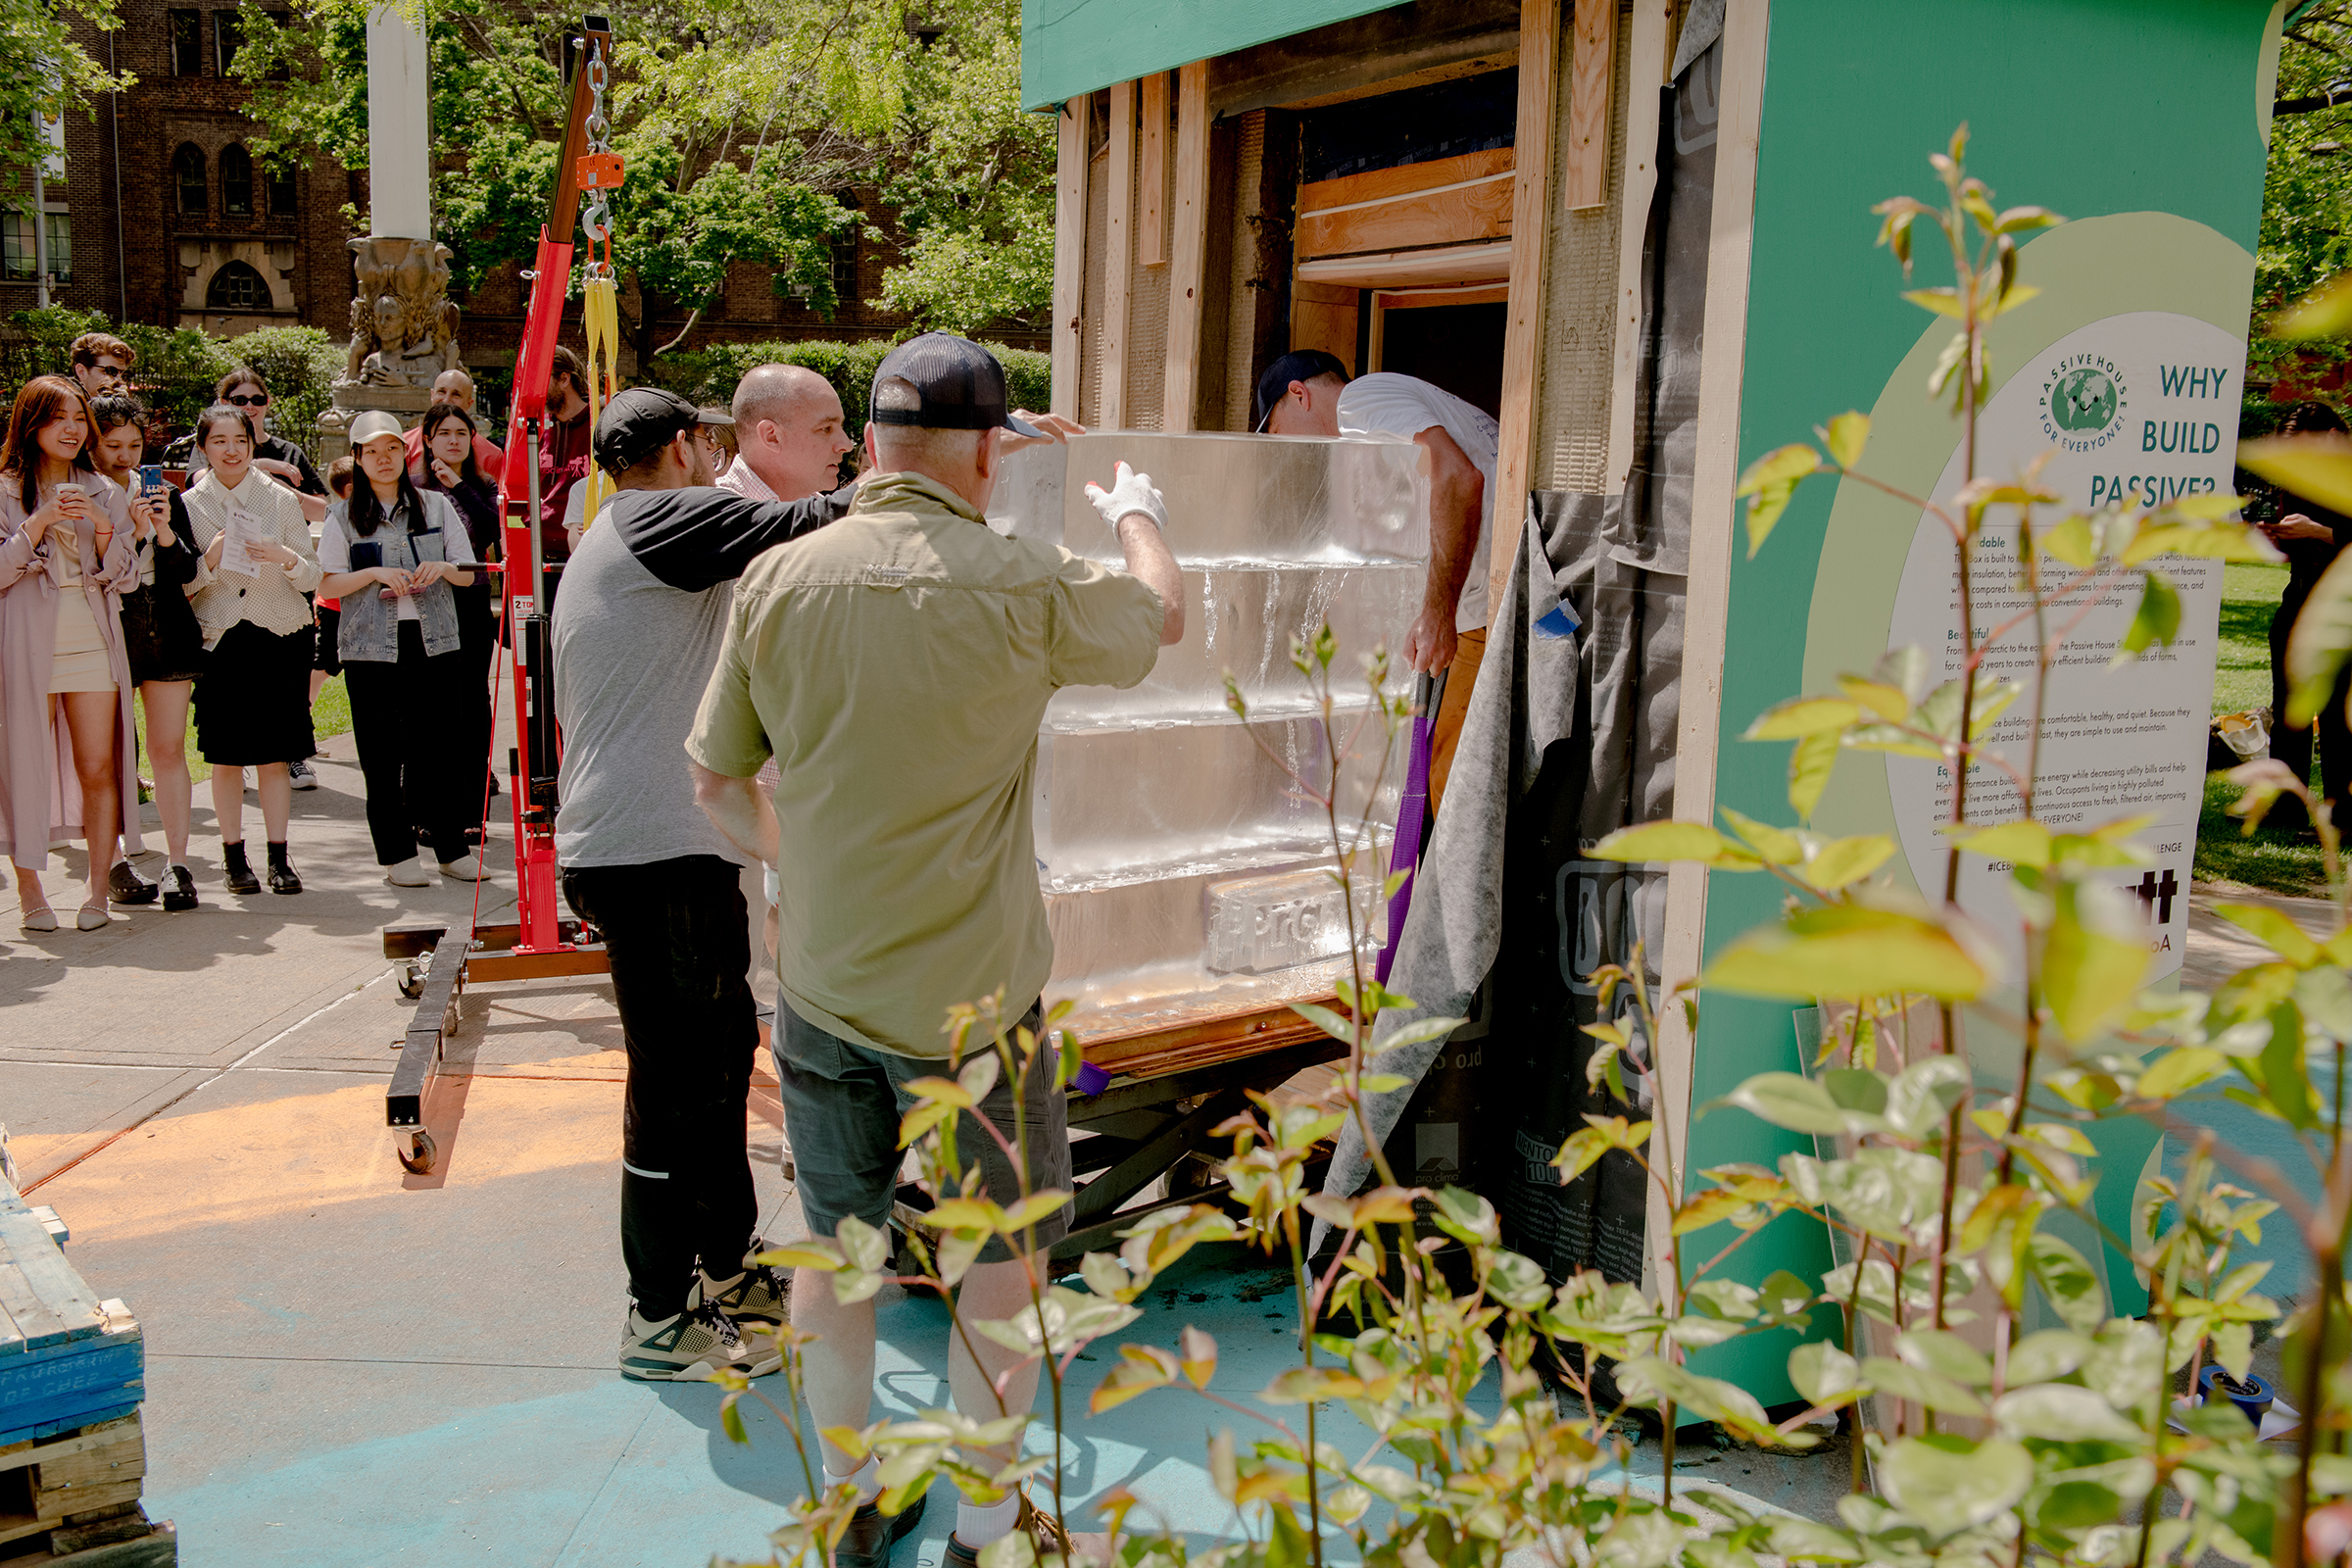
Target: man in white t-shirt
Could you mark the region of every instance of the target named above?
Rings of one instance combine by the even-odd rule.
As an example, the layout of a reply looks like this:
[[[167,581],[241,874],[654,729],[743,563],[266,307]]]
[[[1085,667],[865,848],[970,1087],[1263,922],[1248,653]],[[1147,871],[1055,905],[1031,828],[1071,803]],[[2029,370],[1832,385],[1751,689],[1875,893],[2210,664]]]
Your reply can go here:
[[[1277,435],[1389,434],[1412,440],[1430,453],[1432,467],[1430,555],[1422,607],[1406,637],[1404,657],[1414,671],[1450,671],[1433,729],[1429,799],[1433,812],[1439,805],[1484,651],[1488,618],[1488,576],[1498,427],[1493,416],[1430,383],[1397,373],[1376,372],[1350,380],[1343,362],[1323,351],[1301,350],[1283,355],[1257,380],[1257,427]]]

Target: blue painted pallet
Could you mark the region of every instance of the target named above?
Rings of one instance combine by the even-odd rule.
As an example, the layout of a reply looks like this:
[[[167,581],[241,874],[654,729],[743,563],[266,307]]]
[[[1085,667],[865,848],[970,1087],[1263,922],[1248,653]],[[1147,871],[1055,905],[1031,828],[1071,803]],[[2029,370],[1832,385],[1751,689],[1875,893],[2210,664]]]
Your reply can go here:
[[[101,1302],[65,1258],[44,1220],[6,1183],[0,1180],[0,1446],[109,1418],[137,1403],[143,1393],[143,1339],[137,1324],[119,1302]]]

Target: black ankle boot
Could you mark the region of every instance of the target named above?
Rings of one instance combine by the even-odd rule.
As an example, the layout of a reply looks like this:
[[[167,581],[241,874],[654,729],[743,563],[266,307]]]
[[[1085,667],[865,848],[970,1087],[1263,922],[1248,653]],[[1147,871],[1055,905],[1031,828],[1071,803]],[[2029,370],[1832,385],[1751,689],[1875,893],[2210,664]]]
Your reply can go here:
[[[244,845],[241,841],[223,845],[223,859],[227,891],[233,894],[251,894],[261,892],[261,882],[249,865]]]
[[[302,882],[287,858],[288,847],[285,842],[270,842],[268,847],[269,872],[269,884],[271,892],[277,894],[300,894],[303,890]]]

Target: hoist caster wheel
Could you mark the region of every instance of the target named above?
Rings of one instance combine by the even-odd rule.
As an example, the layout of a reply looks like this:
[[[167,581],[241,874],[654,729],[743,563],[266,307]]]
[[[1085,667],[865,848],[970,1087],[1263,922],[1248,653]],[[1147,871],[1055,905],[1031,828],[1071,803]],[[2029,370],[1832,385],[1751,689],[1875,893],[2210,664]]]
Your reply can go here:
[[[419,964],[412,960],[403,962],[400,966],[396,983],[401,994],[412,1001],[420,998],[423,986],[424,972]]]
[[[407,1173],[419,1175],[431,1173],[437,1156],[437,1146],[429,1132],[419,1128],[409,1132],[405,1138],[396,1143],[396,1156]]]

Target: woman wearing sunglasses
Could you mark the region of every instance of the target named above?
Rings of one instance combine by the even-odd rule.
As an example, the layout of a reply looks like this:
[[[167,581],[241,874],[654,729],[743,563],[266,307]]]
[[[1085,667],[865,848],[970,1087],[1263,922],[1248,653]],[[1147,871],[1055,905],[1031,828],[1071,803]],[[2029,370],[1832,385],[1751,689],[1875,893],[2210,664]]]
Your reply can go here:
[[[15,400],[0,446],[0,844],[16,866],[22,929],[41,934],[59,929],[42,886],[49,849],[58,839],[84,836],[89,852],[84,901],[74,923],[84,932],[107,927],[108,875],[120,831],[134,854],[142,850],[134,806],[125,824],[123,807],[137,801],[130,677],[118,612],[118,595],[138,581],[124,492],[95,470],[90,451],[92,420],[82,389],[64,377],[42,376],[29,380]]]
[[[356,416],[349,430],[360,469],[350,499],[331,509],[320,538],[321,593],[340,599],[338,647],[351,698],[353,729],[366,785],[368,820],[379,863],[394,886],[426,886],[436,880],[418,857],[416,825],[422,824],[443,876],[478,882],[485,872],[467,843],[467,785],[479,788],[482,752],[464,690],[470,680],[478,706],[481,688],[463,650],[456,591],[473,586],[475,558],[466,525],[445,494],[418,490],[409,476],[400,421],[388,413],[369,411]]]
[[[192,542],[203,554],[190,593],[208,653],[193,692],[199,751],[213,767],[212,788],[229,892],[248,895],[261,889],[244,848],[242,769],[254,766],[269,845],[268,882],[272,893],[297,894],[303,889],[286,852],[292,792],[285,760],[309,757],[315,748],[307,692],[312,651],[312,612],[306,597],[317,589],[321,575],[303,512],[288,488],[255,472],[256,432],[248,416],[235,406],[215,406],[199,416],[195,431],[208,465],[183,497]]]

